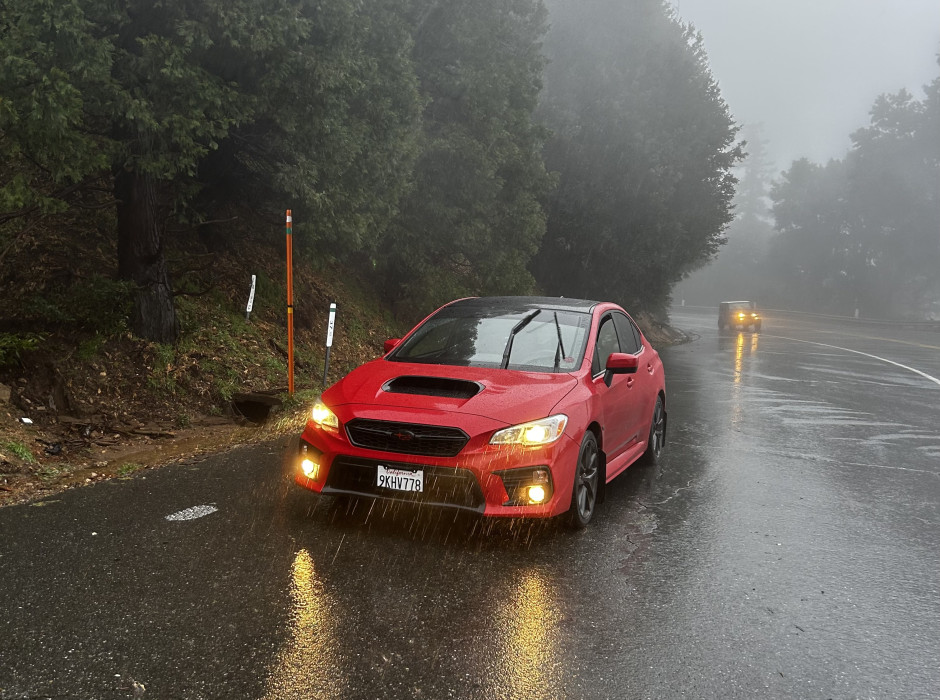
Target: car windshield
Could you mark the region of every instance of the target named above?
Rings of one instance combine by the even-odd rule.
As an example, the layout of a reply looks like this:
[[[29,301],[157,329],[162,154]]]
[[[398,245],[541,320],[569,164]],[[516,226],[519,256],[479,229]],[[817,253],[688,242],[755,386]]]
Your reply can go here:
[[[388,359],[393,361],[509,369],[546,372],[570,372],[581,365],[592,316],[588,313],[534,308],[512,309],[473,309],[445,307],[422,325],[389,355]]]

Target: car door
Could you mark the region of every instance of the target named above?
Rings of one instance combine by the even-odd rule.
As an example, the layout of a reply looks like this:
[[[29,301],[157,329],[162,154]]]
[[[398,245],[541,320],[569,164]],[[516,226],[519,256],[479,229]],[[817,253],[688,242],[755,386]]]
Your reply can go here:
[[[598,327],[592,364],[592,380],[595,394],[598,398],[602,415],[603,447],[609,461],[613,460],[627,448],[635,437],[636,429],[635,408],[631,406],[632,396],[633,375],[625,374],[614,375],[609,387],[604,380],[607,359],[611,353],[622,351],[613,315],[609,312],[603,316]]]
[[[652,412],[655,378],[654,355],[651,348],[646,347],[643,343],[641,333],[632,320],[625,314],[614,312],[613,316],[621,347],[621,352],[638,356],[638,371],[632,375],[627,375],[632,381],[628,383],[630,394],[629,418],[631,427],[629,440],[633,442],[647,439]]]

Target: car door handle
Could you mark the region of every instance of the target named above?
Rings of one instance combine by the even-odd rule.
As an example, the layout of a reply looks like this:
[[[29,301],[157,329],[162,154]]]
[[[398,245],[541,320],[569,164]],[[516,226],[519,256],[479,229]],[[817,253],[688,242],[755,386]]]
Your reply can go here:
[[[654,368],[652,364],[650,363],[648,363],[647,368],[649,374],[654,374]]]
[[[628,377],[626,383],[628,388],[632,388],[632,387],[634,383],[634,379],[632,376]]]

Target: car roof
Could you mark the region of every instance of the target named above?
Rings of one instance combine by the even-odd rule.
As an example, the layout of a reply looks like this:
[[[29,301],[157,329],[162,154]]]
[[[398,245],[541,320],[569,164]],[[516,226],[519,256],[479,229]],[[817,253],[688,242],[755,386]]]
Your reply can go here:
[[[494,296],[490,297],[477,297],[461,299],[448,304],[447,307],[471,310],[478,309],[491,311],[512,310],[516,311],[537,308],[561,311],[569,311],[587,313],[601,303],[596,301],[561,297],[535,296]]]
[[[753,301],[745,300],[739,300],[737,301],[722,301],[721,304],[750,304],[754,303]]]

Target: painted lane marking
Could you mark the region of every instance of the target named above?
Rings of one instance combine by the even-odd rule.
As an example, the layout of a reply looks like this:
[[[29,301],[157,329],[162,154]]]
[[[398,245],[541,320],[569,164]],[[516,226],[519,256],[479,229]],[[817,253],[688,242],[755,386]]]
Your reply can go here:
[[[867,340],[874,340],[888,342],[926,349],[940,350],[940,346],[917,342],[885,337],[868,335],[860,333],[855,333],[843,330],[834,330],[820,329],[819,332],[823,334],[834,335],[850,335],[855,338],[859,338]],[[806,343],[811,341],[802,341]],[[834,348],[839,346],[830,346]]]
[[[914,373],[940,386],[940,379],[935,377],[915,368],[875,355],[839,346],[822,343],[814,341],[810,341],[781,336],[772,335],[764,337],[771,337],[820,346],[860,355],[895,366]]]
[[[196,519],[210,514],[215,512],[219,509],[212,505],[201,505],[188,508],[166,516],[165,520],[172,521],[184,521]]]

